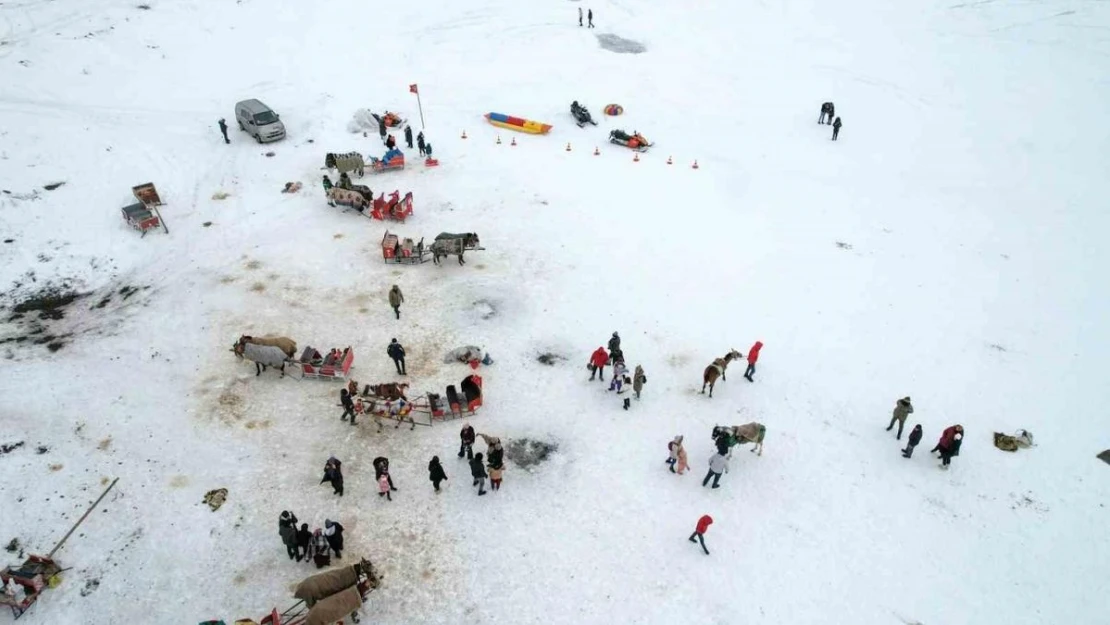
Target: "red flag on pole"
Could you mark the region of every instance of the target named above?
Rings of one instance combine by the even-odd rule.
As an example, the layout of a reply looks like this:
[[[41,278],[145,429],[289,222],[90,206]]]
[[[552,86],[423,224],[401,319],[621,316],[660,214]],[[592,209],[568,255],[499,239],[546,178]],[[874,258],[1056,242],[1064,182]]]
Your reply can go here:
[[[410,84],[409,88],[411,93],[418,94],[418,88],[417,84]]]

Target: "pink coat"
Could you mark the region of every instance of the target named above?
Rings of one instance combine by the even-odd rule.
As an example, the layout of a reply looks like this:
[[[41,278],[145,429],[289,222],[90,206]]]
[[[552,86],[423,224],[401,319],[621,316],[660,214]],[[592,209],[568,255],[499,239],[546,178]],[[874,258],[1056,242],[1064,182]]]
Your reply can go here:
[[[390,492],[390,488],[387,474],[383,474],[378,480],[379,491],[382,493]]]
[[[678,453],[677,458],[678,458],[676,471],[678,474],[682,474],[689,469],[687,454],[684,447],[680,445],[678,448]]]

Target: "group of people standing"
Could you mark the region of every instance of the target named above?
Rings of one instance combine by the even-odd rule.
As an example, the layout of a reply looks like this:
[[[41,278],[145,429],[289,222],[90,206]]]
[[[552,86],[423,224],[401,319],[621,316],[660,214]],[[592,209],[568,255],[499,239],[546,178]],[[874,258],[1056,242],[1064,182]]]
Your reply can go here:
[[[286,510],[279,515],[279,534],[290,558],[299,562],[306,560],[315,564],[318,569],[330,565],[332,553],[339,560],[344,546],[344,527],[339,523],[329,519],[325,520],[324,527],[310,531],[307,523],[301,523],[298,529],[299,521],[294,513]]]
[[[594,380],[596,376],[600,381],[604,381],[604,367],[611,364],[613,369],[611,382],[608,390],[617,394],[622,401],[623,409],[629,410],[632,398],[639,400],[643,387],[646,383],[646,376],[641,365],[637,365],[632,376],[628,376],[628,371],[621,345],[621,339],[618,332],[614,331],[608,343],[608,351],[603,347],[598,347],[591,355],[586,366],[591,372],[590,382]]]
[[[936,446],[932,449],[930,453],[938,453],[941,460],[940,468],[947,469],[950,465],[952,457],[959,455],[964,433],[963,427],[960,423],[949,427],[944,430]],[[911,398],[908,396],[897,400],[891,419],[886,431],[891,431],[897,424],[896,440],[900,440],[906,420],[914,411]],[[908,436],[908,444],[902,451],[903,458],[911,458],[915,448],[920,442],[923,436],[922,424],[916,424]]]

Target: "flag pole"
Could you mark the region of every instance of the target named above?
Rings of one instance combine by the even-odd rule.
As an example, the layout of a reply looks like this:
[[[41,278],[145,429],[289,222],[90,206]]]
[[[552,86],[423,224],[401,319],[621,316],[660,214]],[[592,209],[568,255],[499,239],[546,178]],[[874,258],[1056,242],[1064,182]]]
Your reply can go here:
[[[419,89],[417,84],[412,84],[414,85],[410,85],[410,90],[416,94],[418,102],[418,108],[420,113],[421,123],[421,129],[423,130],[425,127],[425,123],[422,108]]]

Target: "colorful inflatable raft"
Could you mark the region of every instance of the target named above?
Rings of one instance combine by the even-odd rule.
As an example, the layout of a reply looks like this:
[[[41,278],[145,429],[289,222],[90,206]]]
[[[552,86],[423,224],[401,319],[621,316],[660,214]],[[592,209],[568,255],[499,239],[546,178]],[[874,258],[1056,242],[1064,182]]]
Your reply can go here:
[[[520,118],[492,112],[484,116],[490,124],[511,130],[534,134],[545,134],[552,129],[551,125]]]

